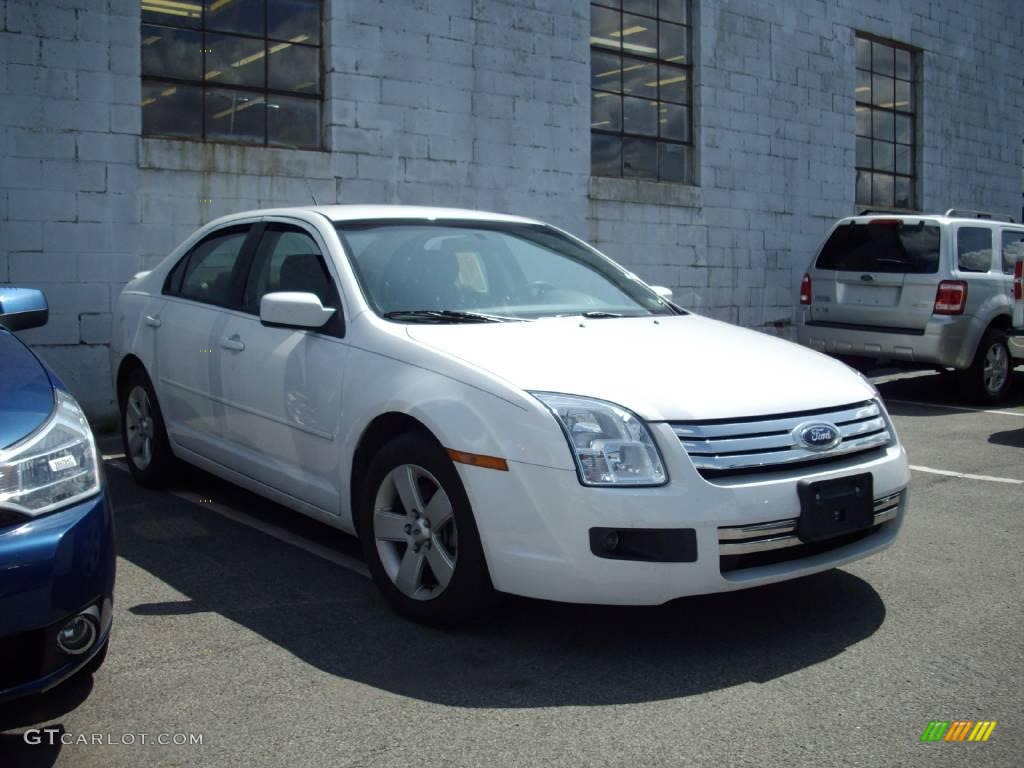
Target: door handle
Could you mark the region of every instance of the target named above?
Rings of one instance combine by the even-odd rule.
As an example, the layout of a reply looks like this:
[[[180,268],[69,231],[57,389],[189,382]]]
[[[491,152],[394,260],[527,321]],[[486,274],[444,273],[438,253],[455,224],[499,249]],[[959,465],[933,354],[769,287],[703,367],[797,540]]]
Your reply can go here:
[[[156,328],[161,326],[161,321],[158,315],[146,315],[144,318],[145,325]]]
[[[241,341],[239,336],[237,334],[230,337],[223,337],[220,341],[220,345],[222,348],[234,351],[243,351],[245,348],[245,344]]]

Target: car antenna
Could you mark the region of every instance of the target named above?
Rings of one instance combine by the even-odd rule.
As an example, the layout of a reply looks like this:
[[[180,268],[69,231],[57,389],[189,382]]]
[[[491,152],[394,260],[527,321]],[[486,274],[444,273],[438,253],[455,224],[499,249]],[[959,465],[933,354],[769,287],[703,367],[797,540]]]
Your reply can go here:
[[[308,179],[305,179],[310,192],[311,197],[315,205],[320,206],[314,194],[310,183]]]

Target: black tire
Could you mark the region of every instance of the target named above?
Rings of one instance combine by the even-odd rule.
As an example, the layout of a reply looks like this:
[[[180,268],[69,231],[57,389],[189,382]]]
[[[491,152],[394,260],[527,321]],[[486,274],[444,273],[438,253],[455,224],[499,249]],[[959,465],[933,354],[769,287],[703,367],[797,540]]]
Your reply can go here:
[[[1001,402],[1006,396],[1010,388],[1013,376],[1013,363],[1008,347],[1005,333],[995,328],[989,328],[978,345],[971,367],[958,373],[961,392],[965,399],[985,404],[993,404]]]
[[[443,448],[426,433],[408,433],[395,438],[384,446],[372,460],[359,497],[358,526],[365,558],[374,580],[388,602],[400,614],[416,622],[432,626],[449,627],[483,618],[496,599],[470,503],[455,467]],[[438,532],[415,528],[430,516],[428,511],[408,510],[398,497],[385,507],[402,519],[392,522],[403,523],[405,539],[379,540],[374,514],[378,499],[399,494],[391,479],[401,474],[407,466],[424,471],[415,482],[424,510],[430,508],[434,494],[430,490],[434,483],[446,494],[452,514],[444,519],[453,520],[457,545],[448,549],[436,536],[451,536],[451,522],[446,522]],[[403,591],[389,572],[401,568],[414,545],[420,561],[418,582],[437,581],[415,589],[418,599]],[[443,555],[453,561],[450,579],[444,587],[433,573],[430,559]],[[417,534],[429,536],[423,544],[412,544]],[[387,567],[382,559],[381,548],[389,562]]]
[[[170,480],[176,465],[167,435],[160,407],[148,375],[142,368],[137,368],[129,374],[127,381],[119,394],[119,401],[122,443],[127,464],[136,481],[147,487],[161,487]],[[139,392],[144,392],[149,411],[143,416],[145,420],[144,438],[148,437],[150,446],[148,463],[136,449],[137,443],[132,442],[139,429],[139,415],[135,410]]]

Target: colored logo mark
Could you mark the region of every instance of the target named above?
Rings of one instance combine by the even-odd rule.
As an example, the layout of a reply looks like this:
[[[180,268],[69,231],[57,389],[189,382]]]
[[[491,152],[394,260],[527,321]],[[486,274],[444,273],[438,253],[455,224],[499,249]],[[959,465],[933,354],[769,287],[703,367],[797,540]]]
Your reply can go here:
[[[919,739],[923,742],[948,741],[960,741],[983,742],[988,740],[997,724],[997,721],[930,721]]]

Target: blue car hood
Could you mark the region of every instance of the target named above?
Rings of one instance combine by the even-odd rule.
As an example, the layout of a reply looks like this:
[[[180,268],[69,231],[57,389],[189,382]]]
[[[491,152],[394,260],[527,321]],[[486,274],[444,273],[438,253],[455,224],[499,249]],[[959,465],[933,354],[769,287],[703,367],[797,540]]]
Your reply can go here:
[[[0,328],[0,430],[0,449],[10,446],[33,432],[45,422],[54,409],[54,391],[49,375],[40,360],[13,334]]]

